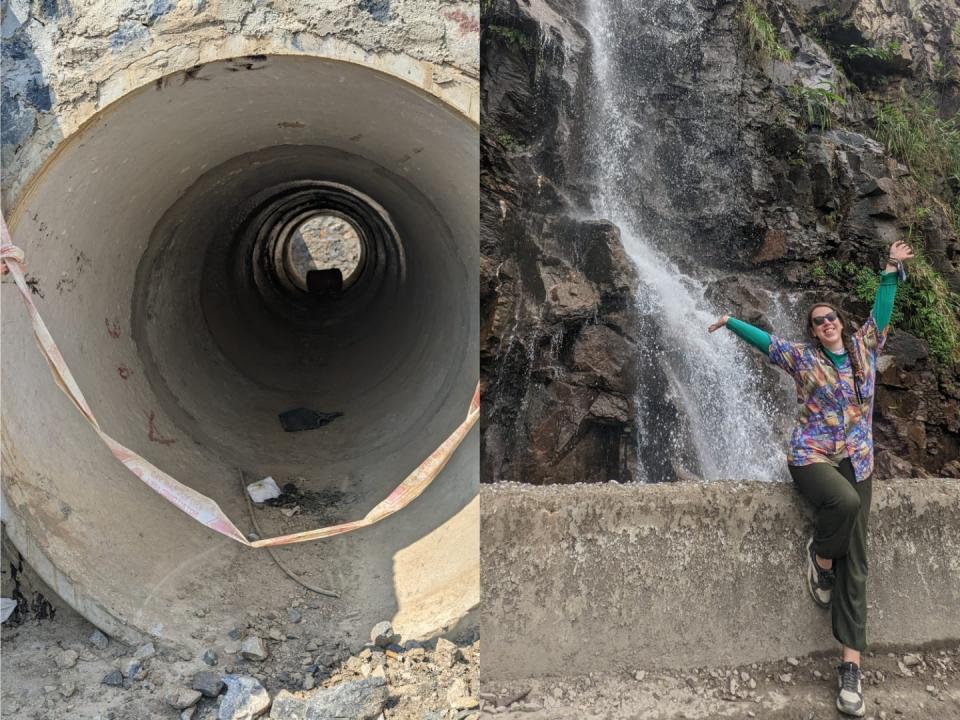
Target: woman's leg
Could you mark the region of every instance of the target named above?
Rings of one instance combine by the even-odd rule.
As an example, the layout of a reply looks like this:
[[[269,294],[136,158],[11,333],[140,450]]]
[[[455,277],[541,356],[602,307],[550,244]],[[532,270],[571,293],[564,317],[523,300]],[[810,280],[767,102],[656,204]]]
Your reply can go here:
[[[847,466],[852,471],[849,461],[844,461],[839,469],[827,463],[818,463],[802,466],[787,466],[798,490],[815,508],[815,525],[813,549],[819,557],[835,560],[847,554],[851,538],[860,510],[860,496],[847,475],[841,471]]]
[[[872,495],[871,479],[856,484],[852,465],[847,458],[836,468],[824,463],[801,467],[790,466],[791,474],[799,491],[813,503],[816,509],[816,528],[812,547],[818,556],[832,558],[835,580],[831,596],[832,625],[834,637],[842,644],[842,661],[839,669],[839,687],[837,707],[844,714],[862,717],[865,713],[860,670],[860,652],[866,647],[866,617],[867,613],[866,590],[867,565],[866,544],[868,518]]]
[[[836,576],[832,605],[832,623],[834,636],[848,649],[857,651],[857,662],[859,666],[859,652],[866,648],[866,631],[867,609],[866,582],[868,573],[867,544],[868,519],[872,496],[872,479],[867,479],[859,483],[854,482],[853,468],[848,459],[841,463],[841,471],[849,479],[859,498],[859,508],[850,536],[848,550],[843,556],[836,559],[834,569]]]

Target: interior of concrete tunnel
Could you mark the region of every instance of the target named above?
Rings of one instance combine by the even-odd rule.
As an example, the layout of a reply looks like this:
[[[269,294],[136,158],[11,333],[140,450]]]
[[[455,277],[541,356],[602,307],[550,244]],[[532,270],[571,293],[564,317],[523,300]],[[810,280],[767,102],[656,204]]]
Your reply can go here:
[[[259,507],[253,511],[266,537],[360,518],[382,499],[464,419],[478,373],[477,125],[412,84],[357,64],[298,56],[258,56],[195,67],[131,92],[99,113],[53,155],[8,217],[16,241],[25,251],[38,307],[105,431],[184,483],[214,499],[244,532],[253,530],[242,485],[271,475],[292,497],[286,508]],[[266,556],[215,536],[144,486],[114,459],[55,384],[36,348],[25,316],[5,287],[3,321],[3,448],[8,532],[49,584],[87,617],[116,635],[145,633],[188,644],[238,625],[245,611],[271,605],[273,594],[299,590]],[[477,441],[475,430],[426,493],[399,514],[361,532],[277,551],[281,560],[306,582],[339,592],[316,613],[324,632],[347,637],[385,618],[412,635],[430,633],[463,617],[478,600]],[[279,416],[298,408],[329,419],[320,427],[291,433]]]

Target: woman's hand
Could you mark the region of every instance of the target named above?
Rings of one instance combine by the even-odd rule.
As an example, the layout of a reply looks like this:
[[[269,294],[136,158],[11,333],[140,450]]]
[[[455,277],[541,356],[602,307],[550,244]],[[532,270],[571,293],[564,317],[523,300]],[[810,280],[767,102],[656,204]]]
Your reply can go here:
[[[729,315],[724,315],[715,322],[708,327],[708,332],[712,333],[724,326],[725,326],[729,318]]]
[[[910,245],[901,241],[896,241],[891,246],[888,254],[890,260],[899,261],[904,261],[914,257],[912,249]]]

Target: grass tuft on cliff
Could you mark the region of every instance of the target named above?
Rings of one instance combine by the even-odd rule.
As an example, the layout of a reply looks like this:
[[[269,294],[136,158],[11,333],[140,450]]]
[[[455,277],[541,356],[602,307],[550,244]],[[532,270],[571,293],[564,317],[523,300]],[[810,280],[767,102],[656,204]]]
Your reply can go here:
[[[797,102],[801,115],[805,122],[807,129],[818,128],[826,132],[832,127],[834,111],[840,114],[847,104],[846,100],[839,92],[835,84],[827,81],[822,81],[815,88],[797,84],[790,86],[790,92]]]
[[[742,0],[738,15],[741,26],[746,35],[748,46],[763,58],[771,58],[783,61],[790,59],[790,52],[778,42],[778,34],[767,13],[765,5],[753,0]]]
[[[885,145],[889,152],[906,164],[922,189],[928,193],[943,199],[950,211],[954,231],[960,236],[960,120],[956,116],[944,119],[939,116],[933,104],[928,100],[917,101],[903,94],[897,102],[876,105],[875,130],[877,139]]]

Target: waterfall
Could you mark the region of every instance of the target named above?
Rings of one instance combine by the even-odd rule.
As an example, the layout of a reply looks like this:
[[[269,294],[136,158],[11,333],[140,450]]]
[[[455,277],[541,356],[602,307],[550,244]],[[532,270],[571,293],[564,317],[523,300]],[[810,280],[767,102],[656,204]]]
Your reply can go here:
[[[723,479],[780,479],[786,476],[782,438],[774,436],[776,403],[763,395],[757,365],[746,355],[754,351],[726,329],[709,335],[706,327],[723,313],[706,299],[704,280],[681,272],[664,247],[656,245],[637,205],[644,196],[673,199],[686,192],[696,192],[683,156],[669,159],[676,164],[676,173],[662,174],[663,157],[651,162],[651,145],[642,139],[658,132],[658,127],[645,122],[650,115],[643,110],[673,84],[663,58],[681,64],[689,61],[697,45],[685,36],[697,33],[699,18],[685,0],[641,0],[621,9],[613,0],[588,0],[585,21],[593,46],[591,91],[583,121],[593,175],[592,213],[619,226],[624,247],[636,267],[640,281],[636,298],[643,325],[641,372],[654,363],[669,387],[652,387],[641,379],[638,403],[639,464],[648,482],[688,474],[709,481]],[[656,34],[654,56],[641,57],[645,43],[636,39],[637,27],[650,27]],[[625,46],[625,34],[633,32],[630,45]]]

